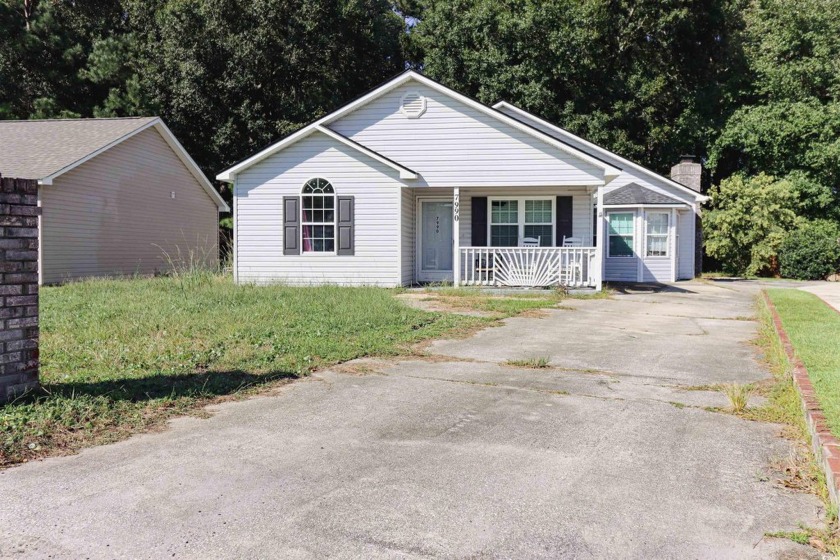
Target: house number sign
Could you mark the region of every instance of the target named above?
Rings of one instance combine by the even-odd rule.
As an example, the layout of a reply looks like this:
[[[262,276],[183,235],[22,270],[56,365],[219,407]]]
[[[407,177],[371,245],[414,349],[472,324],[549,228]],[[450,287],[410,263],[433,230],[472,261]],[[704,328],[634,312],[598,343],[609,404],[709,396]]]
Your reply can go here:
[[[455,192],[453,199],[453,218],[455,222],[459,221],[460,199],[459,192]]]

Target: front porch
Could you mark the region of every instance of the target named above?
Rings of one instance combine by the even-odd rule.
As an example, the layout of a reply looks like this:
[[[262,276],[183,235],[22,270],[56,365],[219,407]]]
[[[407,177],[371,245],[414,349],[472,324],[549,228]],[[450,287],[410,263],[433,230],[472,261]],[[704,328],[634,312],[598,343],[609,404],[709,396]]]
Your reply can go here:
[[[562,286],[570,288],[596,287],[598,282],[595,272],[597,267],[595,259],[597,253],[595,247],[461,247],[459,250],[460,274],[456,275],[458,285],[473,286],[494,286],[529,287]]]
[[[418,282],[451,282],[457,286],[508,287],[541,287],[562,286],[575,289],[601,287],[601,253],[597,245],[597,187],[538,187],[506,189],[497,188],[417,189],[413,194],[415,273],[414,280]]]

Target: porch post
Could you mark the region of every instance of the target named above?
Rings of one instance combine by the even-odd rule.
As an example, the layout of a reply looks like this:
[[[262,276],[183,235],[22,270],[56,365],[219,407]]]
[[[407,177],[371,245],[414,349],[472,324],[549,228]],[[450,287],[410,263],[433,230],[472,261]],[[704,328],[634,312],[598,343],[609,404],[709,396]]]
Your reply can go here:
[[[603,186],[597,187],[596,202],[596,239],[595,256],[594,277],[596,290],[601,291],[603,284],[603,280],[605,269],[604,249],[605,237],[605,233],[604,222],[605,218],[603,210]]]
[[[455,187],[453,191],[453,278],[453,282],[454,286],[458,286],[461,280],[460,245],[460,195],[459,188]]]

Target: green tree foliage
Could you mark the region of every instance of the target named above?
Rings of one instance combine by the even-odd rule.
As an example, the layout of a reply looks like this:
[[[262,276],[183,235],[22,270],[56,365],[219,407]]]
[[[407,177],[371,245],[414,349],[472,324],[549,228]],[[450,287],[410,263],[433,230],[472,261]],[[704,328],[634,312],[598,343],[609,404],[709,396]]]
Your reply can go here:
[[[788,232],[796,222],[799,197],[795,184],[788,180],[777,180],[771,176],[762,173],[749,179],[739,174],[732,176],[710,190],[710,210],[704,214],[704,233],[706,237],[706,249],[709,254],[723,263],[726,272],[739,275],[753,275],[777,270],[776,255]]]
[[[7,32],[0,36],[0,118],[21,118],[71,116],[119,116],[160,114],[210,177],[223,168],[378,84],[405,68],[402,47],[404,21],[385,0],[89,0],[85,2],[42,0],[37,3],[30,23],[23,15],[19,0],[0,0],[0,21]]]
[[[662,172],[675,162],[680,152],[706,153],[706,147],[716,134],[727,98],[726,90],[739,80],[740,55],[732,40],[740,24],[739,9],[745,2],[734,0],[426,0],[421,22],[411,34],[412,55],[427,74],[488,104],[504,99]]]
[[[833,273],[840,271],[840,224],[834,221],[824,220],[815,220],[803,222],[785,238],[779,249],[779,260],[781,276],[805,280],[821,280]]]
[[[715,209],[706,222],[707,250],[731,268],[754,273],[766,267],[775,257],[773,251],[779,248],[780,229],[790,229],[795,223],[787,219],[771,224],[762,219],[793,209],[801,227],[788,236],[783,253],[779,255],[782,275],[816,277],[832,259],[830,251],[819,257],[816,253],[827,248],[824,220],[840,221],[840,62],[840,4],[834,0],[754,0],[746,12],[742,40],[749,73],[747,86],[735,95],[736,109],[726,123],[711,150],[710,164],[718,181],[734,174],[756,175],[764,172],[782,178],[765,192],[760,189],[748,188],[738,196],[754,214],[743,217],[744,223],[756,229],[751,235],[723,216],[733,216]],[[752,251],[749,267],[744,268],[743,259],[726,260],[731,253],[727,248],[740,234],[750,236]],[[779,199],[781,190],[789,190],[796,201]],[[720,190],[730,190],[732,183],[723,180]],[[757,177],[749,184],[766,181]],[[762,208],[765,203],[774,204],[770,209]]]

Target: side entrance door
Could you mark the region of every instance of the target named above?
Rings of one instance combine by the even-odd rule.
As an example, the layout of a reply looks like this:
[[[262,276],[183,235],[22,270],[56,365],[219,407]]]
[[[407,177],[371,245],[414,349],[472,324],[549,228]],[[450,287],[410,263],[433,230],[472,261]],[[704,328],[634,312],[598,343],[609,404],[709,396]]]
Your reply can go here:
[[[418,206],[418,220],[419,228],[417,258],[418,280],[422,282],[453,281],[453,203],[451,199],[420,199]]]

